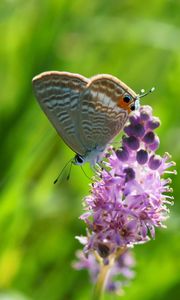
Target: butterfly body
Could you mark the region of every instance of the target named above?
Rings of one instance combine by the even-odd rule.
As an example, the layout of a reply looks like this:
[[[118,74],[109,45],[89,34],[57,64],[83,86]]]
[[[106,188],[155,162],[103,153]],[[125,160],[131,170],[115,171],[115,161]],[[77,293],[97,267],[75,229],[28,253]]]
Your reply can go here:
[[[107,146],[112,140],[123,128],[128,118],[129,113],[138,107],[139,103],[139,96],[125,84],[114,76],[104,74],[95,76],[89,79],[78,74],[63,72],[51,71],[53,72],[45,72],[33,78],[33,85],[37,99],[42,109],[59,134],[65,142],[73,151],[77,153],[74,160],[74,164],[81,164],[89,161],[92,165],[101,160],[103,153]]]

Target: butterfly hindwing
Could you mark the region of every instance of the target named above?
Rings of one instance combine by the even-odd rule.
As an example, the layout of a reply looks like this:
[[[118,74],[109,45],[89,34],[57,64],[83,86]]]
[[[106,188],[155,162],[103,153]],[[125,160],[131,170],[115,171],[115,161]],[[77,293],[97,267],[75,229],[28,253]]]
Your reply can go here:
[[[123,83],[116,78],[112,76],[108,75],[98,75],[91,78],[86,88],[82,93],[81,98],[81,116],[81,126],[82,130],[81,134],[86,143],[87,147],[90,149],[94,148],[98,146],[104,148],[120,131],[123,127],[128,117],[128,112],[120,107],[118,103],[120,99],[125,93],[128,93],[135,97],[135,93],[131,90]]]
[[[86,154],[86,147],[81,141],[81,137],[79,136],[78,119],[79,117],[77,113],[80,101],[80,96],[89,81],[88,79],[80,75],[66,72],[55,72],[46,72],[41,74],[33,79],[33,84],[36,96],[41,107],[59,134],[63,139],[68,146],[75,152],[82,155]]]

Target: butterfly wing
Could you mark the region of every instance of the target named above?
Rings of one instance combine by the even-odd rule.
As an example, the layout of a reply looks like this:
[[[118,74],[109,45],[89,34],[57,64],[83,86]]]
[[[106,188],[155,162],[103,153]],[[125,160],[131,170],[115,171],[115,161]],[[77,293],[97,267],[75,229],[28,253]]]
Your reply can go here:
[[[122,82],[116,78],[110,75],[98,75],[91,78],[86,88],[81,95],[81,125],[79,126],[82,130],[81,135],[82,135],[88,149],[90,150],[97,147],[105,148],[108,143],[117,135],[124,126],[128,117],[128,111],[121,108],[119,104],[122,97],[126,92],[135,98],[137,95]]]
[[[45,72],[33,78],[33,85],[36,97],[43,111],[44,111],[48,118],[64,141],[73,151],[79,154],[84,155],[86,151],[86,148],[83,144],[79,135],[78,122],[78,117],[77,113],[80,102],[80,95],[84,90],[89,81],[88,79],[78,74],[74,74],[66,72],[59,72],[54,71],[50,72]]]

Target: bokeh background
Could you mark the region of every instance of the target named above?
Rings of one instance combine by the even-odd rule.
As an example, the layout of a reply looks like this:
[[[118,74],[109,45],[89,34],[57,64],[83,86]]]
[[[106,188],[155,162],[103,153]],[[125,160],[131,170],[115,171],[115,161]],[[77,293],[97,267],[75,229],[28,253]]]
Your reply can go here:
[[[79,272],[72,269],[71,265],[76,249],[81,247],[74,237],[85,233],[84,223],[77,218],[82,212],[82,200],[89,190],[89,181],[78,166],[73,167],[70,180],[53,185],[53,181],[65,164],[73,155],[72,151],[62,142],[39,107],[33,95],[31,81],[33,76],[48,70],[61,70],[79,73],[87,77],[100,73],[109,73],[120,78],[138,93],[141,88],[148,89],[156,85],[156,91],[143,99],[143,103],[152,105],[155,116],[161,117],[162,125],[158,131],[161,140],[160,155],[167,151],[171,153],[179,169],[180,151],[180,5],[179,0],[152,0],[148,2],[139,0],[90,0],[38,0],[0,0],[0,7],[0,159],[0,300],[43,300],[90,299],[92,288],[86,271]],[[125,300],[177,299],[180,292],[180,205],[179,201],[180,193],[178,176],[173,176],[173,183],[175,203],[171,210],[171,217],[167,222],[168,230],[158,230],[155,240],[134,249],[137,262],[135,279],[126,290]],[[120,299],[113,296],[106,296],[106,299]],[[86,166],[85,171],[90,174],[90,168]]]

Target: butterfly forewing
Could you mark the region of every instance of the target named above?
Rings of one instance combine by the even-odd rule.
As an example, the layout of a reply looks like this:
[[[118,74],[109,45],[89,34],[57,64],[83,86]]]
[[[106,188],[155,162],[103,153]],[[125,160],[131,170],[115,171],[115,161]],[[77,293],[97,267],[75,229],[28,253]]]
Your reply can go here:
[[[82,155],[85,155],[87,148],[85,144],[81,139],[79,127],[79,114],[78,114],[80,106],[80,96],[89,81],[88,79],[80,75],[66,72],[55,72],[46,72],[41,74],[33,79],[33,84],[36,96],[40,105],[47,116],[67,145],[75,152]]]

